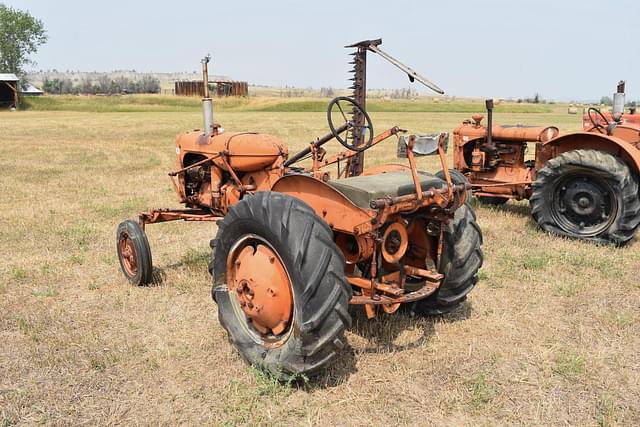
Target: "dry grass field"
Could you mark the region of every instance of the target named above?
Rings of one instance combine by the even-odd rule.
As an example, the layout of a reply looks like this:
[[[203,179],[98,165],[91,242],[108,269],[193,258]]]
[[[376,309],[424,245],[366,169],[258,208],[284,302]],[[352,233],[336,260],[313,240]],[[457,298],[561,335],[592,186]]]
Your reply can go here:
[[[120,221],[150,207],[178,206],[166,173],[174,167],[174,134],[200,126],[201,115],[197,109],[186,111],[107,112],[37,111],[0,113],[0,426],[29,424],[98,425],[112,424],[317,425],[640,425],[640,242],[618,249],[552,237],[535,230],[526,201],[497,208],[477,206],[478,218],[484,232],[485,261],[480,283],[460,309],[440,318],[414,318],[406,315],[384,316],[370,322],[356,310],[353,327],[347,334],[349,346],[332,367],[304,384],[281,384],[246,366],[227,341],[210,294],[210,277],[205,266],[216,227],[209,224],[171,223],[149,226],[148,234],[160,280],[154,287],[131,287],[120,273],[115,253],[115,229]],[[227,130],[253,130],[276,134],[294,149],[328,130],[323,112],[257,112],[223,109],[215,117]],[[416,132],[454,129],[469,113],[438,112],[372,113],[377,131],[397,124]],[[497,123],[558,124],[562,131],[580,130],[580,118],[557,108],[547,113],[496,113]],[[373,149],[368,164],[395,160],[395,139]],[[422,168],[439,170],[434,158],[420,159]]]

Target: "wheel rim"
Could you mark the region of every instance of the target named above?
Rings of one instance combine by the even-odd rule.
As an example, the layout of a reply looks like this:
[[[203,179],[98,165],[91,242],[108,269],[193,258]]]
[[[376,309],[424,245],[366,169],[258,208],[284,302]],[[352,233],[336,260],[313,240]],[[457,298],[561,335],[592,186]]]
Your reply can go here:
[[[137,275],[138,271],[138,266],[136,254],[135,246],[131,238],[128,234],[124,233],[120,235],[119,246],[119,252],[121,263],[125,272],[128,276],[133,277]]]
[[[294,305],[293,301],[293,290],[290,277],[279,254],[266,240],[259,236],[250,234],[239,239],[230,251],[227,260],[227,285],[234,310],[240,322],[255,342],[271,347],[278,347],[286,341],[291,331]]]
[[[553,215],[557,224],[566,231],[575,234],[585,237],[594,236],[606,230],[615,220],[618,206],[614,192],[608,183],[600,177],[584,173],[579,173],[564,177],[558,182],[553,191]]]

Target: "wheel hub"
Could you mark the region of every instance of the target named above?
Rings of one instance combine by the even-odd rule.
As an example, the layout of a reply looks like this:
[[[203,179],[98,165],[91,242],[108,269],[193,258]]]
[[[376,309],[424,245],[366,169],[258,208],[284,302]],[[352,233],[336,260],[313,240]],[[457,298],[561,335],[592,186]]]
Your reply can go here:
[[[228,285],[229,291],[235,293],[240,307],[253,327],[262,335],[281,335],[290,327],[293,308],[293,299],[289,277],[280,258],[274,250],[261,242],[251,242],[236,249],[230,253],[230,266]]]
[[[127,274],[134,277],[137,273],[138,269],[134,244],[129,235],[123,234],[121,237],[119,242],[120,246],[120,255],[122,259],[124,268]]]
[[[606,182],[598,177],[580,174],[565,178],[556,188],[554,196],[554,209],[557,222],[567,231],[583,235],[595,235],[606,229],[615,218],[615,213],[617,208],[615,196]]]

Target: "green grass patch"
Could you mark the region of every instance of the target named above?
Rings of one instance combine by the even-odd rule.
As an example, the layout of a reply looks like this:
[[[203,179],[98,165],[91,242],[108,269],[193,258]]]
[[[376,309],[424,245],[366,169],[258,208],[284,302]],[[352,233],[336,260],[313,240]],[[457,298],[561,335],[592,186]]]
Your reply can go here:
[[[181,258],[180,263],[188,267],[200,266],[205,265],[209,262],[211,254],[210,250],[190,248]]]
[[[300,381],[309,381],[305,378],[299,379],[295,378],[285,382],[280,381],[277,377],[251,365],[248,369],[252,379],[251,383],[247,383],[236,379],[231,379],[229,384],[227,396],[228,400],[223,410],[227,420],[226,425],[251,424],[268,424],[267,419],[263,419],[261,414],[256,418],[255,412],[261,403],[268,402],[270,406],[281,404],[289,397],[292,392],[294,384]]]
[[[617,425],[618,421],[618,413],[620,412],[621,408],[610,395],[602,395],[598,406],[596,418],[597,425],[603,427],[613,425]]]
[[[548,258],[544,256],[528,255],[523,256],[523,267],[528,270],[538,270],[542,269],[546,266]]]
[[[64,231],[64,235],[72,244],[81,249],[85,249],[89,246],[93,239],[92,239],[95,234],[95,230],[94,227],[88,224],[79,224],[69,229]]]
[[[569,297],[573,297],[577,295],[579,290],[581,286],[574,282],[570,283],[560,283],[554,286],[554,292],[556,296]]]
[[[471,396],[471,400],[470,402],[474,409],[479,410],[486,404],[490,402],[497,392],[495,388],[488,382],[485,370],[479,370],[473,377],[466,381],[467,389]]]
[[[32,295],[38,297],[55,297],[59,295],[59,294],[58,290],[52,287],[47,287],[43,289],[33,289],[32,291]]]
[[[556,374],[561,376],[567,380],[574,381],[578,380],[584,373],[586,365],[586,359],[574,352],[570,352],[562,355],[556,358],[552,371]]]
[[[44,262],[40,267],[39,269],[41,274],[46,275],[48,275],[52,270],[51,266],[48,262]]]
[[[26,270],[20,267],[12,267],[10,272],[11,276],[14,280],[22,280],[26,278],[28,274]]]
[[[548,265],[550,257],[547,255],[540,255],[528,254],[521,256],[517,256],[507,252],[504,252],[498,259],[501,264],[510,271],[514,272],[514,274],[522,270],[535,271],[544,269]]]
[[[130,215],[133,216],[147,208],[148,206],[146,199],[138,197],[133,197],[119,203],[115,203],[109,200],[104,201],[99,204],[92,202],[91,209],[101,217],[106,219],[117,218]]]
[[[616,311],[608,314],[607,318],[609,322],[613,326],[618,329],[625,329],[633,325],[635,322],[634,316],[632,312],[626,311],[620,312]]]

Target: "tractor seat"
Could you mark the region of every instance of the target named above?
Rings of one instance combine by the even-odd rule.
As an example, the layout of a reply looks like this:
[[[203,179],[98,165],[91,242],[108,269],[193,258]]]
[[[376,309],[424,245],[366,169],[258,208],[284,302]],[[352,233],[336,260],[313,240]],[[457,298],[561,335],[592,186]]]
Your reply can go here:
[[[365,176],[360,176],[328,181],[329,185],[344,195],[358,207],[368,209],[370,206],[371,201],[387,196],[396,197],[415,193],[415,188],[412,177],[410,172],[389,172],[380,174]],[[424,172],[418,172],[423,192],[432,187],[438,189],[446,185],[445,181],[438,178],[431,174]]]

